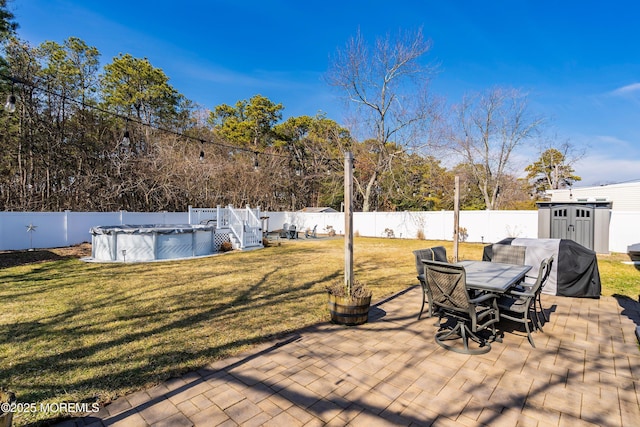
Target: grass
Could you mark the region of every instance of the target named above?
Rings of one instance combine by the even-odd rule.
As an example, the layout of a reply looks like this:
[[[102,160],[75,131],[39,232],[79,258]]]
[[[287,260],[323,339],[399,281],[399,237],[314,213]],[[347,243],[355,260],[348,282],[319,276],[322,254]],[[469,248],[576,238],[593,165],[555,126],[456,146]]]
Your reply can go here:
[[[96,264],[65,257],[36,263],[21,263],[0,269],[0,361],[0,385],[12,389],[22,403],[95,402],[106,403],[124,394],[153,385],[172,377],[246,350],[255,343],[329,319],[325,287],[343,275],[344,242],[341,238],[294,241],[256,251],[227,253],[219,256],[171,262],[135,264]],[[373,289],[373,302],[417,284],[412,250],[443,244],[451,254],[453,243],[415,240],[356,238],[354,260],[356,277]],[[625,295],[637,299],[640,272],[632,266],[621,264],[622,256],[610,255],[599,259],[604,295]],[[54,418],[60,414],[37,412],[15,414],[14,422],[17,426]],[[481,259],[483,244],[460,244],[460,259]]]
[[[640,267],[627,263],[631,260],[627,254],[615,253],[607,255],[598,255],[598,266],[602,284],[602,295],[611,296],[619,296],[628,297],[636,301],[640,300]]]

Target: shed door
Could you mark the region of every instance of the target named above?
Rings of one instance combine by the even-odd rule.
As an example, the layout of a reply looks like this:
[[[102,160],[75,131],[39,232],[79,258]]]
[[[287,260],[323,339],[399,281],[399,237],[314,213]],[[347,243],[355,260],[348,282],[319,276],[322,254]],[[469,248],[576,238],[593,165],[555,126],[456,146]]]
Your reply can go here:
[[[551,238],[568,239],[573,240],[589,249],[593,249],[594,212],[594,208],[582,206],[559,206],[551,208]]]

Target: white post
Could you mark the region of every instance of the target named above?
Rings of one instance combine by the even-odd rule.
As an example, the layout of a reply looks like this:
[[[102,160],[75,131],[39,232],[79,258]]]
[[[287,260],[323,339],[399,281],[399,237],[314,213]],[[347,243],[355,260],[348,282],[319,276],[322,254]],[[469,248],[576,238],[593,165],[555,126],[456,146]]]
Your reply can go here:
[[[64,213],[64,235],[65,245],[70,245],[69,240],[69,220],[70,210],[65,210]]]

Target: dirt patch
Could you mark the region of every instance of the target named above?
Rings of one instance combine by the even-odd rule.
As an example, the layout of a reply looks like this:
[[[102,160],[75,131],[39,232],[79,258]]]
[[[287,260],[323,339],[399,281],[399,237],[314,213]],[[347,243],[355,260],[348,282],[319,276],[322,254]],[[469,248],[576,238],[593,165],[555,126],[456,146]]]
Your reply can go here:
[[[41,249],[14,251],[0,251],[0,268],[5,268],[36,263],[72,258],[91,257],[91,243],[83,243],[81,244],[69,247]]]

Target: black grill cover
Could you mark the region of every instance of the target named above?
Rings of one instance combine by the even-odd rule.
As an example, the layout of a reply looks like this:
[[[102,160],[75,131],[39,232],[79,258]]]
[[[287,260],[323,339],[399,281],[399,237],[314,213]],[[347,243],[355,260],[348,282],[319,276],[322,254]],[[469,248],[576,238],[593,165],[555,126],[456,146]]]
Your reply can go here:
[[[543,292],[562,296],[600,298],[601,284],[597,262],[596,253],[572,240],[566,239],[536,239],[506,238],[495,244],[509,244],[527,246],[527,252],[525,258],[525,263],[534,267],[530,274],[536,274],[541,258],[554,255],[554,264],[548,281],[551,286],[545,286]],[[492,256],[492,244],[484,247],[483,256],[483,261],[490,261]]]

